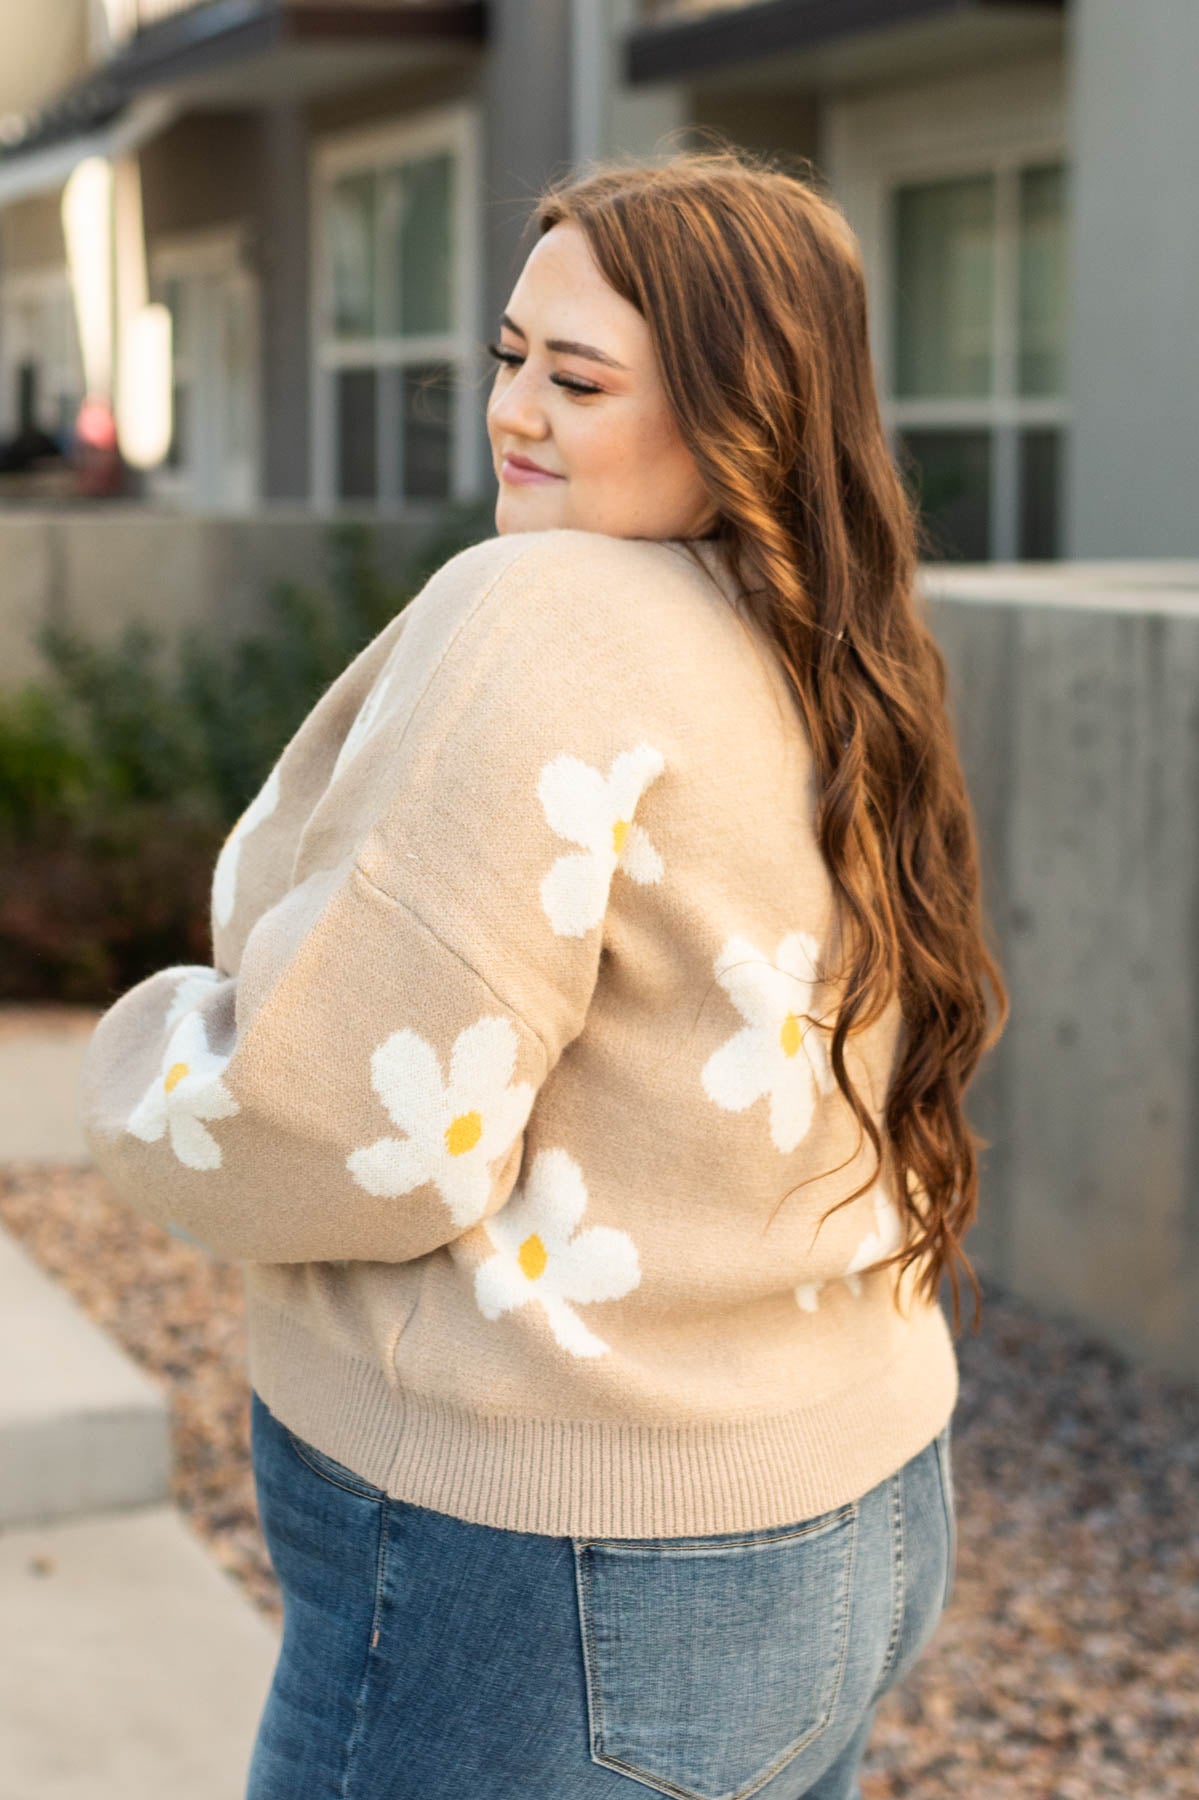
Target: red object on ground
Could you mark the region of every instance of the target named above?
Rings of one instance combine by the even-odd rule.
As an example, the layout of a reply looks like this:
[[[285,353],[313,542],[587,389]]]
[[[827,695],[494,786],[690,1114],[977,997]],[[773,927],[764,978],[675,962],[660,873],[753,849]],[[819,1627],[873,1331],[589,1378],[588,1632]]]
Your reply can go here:
[[[87,396],[81,405],[74,428],[72,451],[72,460],[76,469],[78,490],[82,495],[97,496],[119,494],[124,489],[124,468],[119,448],[115,421],[111,407],[106,400]]]

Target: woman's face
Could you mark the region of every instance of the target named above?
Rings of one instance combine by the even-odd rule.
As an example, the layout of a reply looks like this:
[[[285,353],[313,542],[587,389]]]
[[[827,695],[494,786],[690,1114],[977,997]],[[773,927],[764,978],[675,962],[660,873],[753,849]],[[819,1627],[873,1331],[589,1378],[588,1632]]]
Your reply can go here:
[[[659,539],[706,536],[718,520],[670,412],[644,318],[601,276],[581,227],[563,220],[538,240],[528,257],[502,317],[498,345],[507,358],[497,368],[486,414],[494,466],[499,483],[495,519],[498,534],[567,526],[619,536]],[[509,456],[535,463],[548,473],[523,482]]]

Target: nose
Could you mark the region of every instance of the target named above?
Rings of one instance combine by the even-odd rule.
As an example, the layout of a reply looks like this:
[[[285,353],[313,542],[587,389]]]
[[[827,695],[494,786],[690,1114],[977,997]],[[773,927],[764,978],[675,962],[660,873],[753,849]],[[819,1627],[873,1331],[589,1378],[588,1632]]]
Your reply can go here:
[[[537,403],[532,386],[525,382],[525,365],[514,371],[511,379],[493,392],[487,407],[487,421],[492,437],[503,436],[508,439],[542,440],[548,435],[548,423],[543,408]]]

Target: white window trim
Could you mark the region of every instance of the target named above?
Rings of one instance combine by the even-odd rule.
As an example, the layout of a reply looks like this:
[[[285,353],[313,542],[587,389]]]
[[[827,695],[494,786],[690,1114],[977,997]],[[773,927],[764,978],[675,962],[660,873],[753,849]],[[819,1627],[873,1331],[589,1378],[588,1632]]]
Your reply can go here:
[[[399,367],[410,361],[443,360],[457,363],[461,378],[456,384],[451,451],[451,496],[476,499],[483,489],[476,406],[482,368],[476,329],[482,301],[480,174],[481,134],[477,108],[464,102],[426,110],[411,118],[327,137],[314,144],[310,157],[311,296],[310,315],[310,363],[312,404],[311,491],[315,509],[328,512],[335,508],[335,374],[341,368],[370,366]],[[457,202],[454,223],[454,263],[459,279],[451,301],[454,323],[451,332],[407,338],[373,339],[367,346],[338,343],[332,325],[332,276],[325,230],[331,184],[342,176],[443,150],[456,158]],[[374,508],[381,512],[401,511],[413,501],[379,499]],[[387,454],[380,444],[377,467],[386,472]],[[379,408],[380,433],[387,409]]]
[[[7,437],[16,431],[17,423],[13,395],[13,379],[15,368],[7,336],[9,308],[31,300],[43,304],[64,301],[73,320],[74,306],[69,274],[65,263],[48,263],[29,266],[0,275],[0,435]],[[85,396],[86,384],[76,342],[76,360],[71,372],[77,374],[81,400]],[[65,374],[62,364],[56,361],[51,367]]]
[[[1070,179],[1070,152],[1065,110],[1066,76],[1063,60],[1055,55],[952,78],[829,102],[822,119],[822,167],[861,244],[868,285],[872,348],[881,412],[892,443],[899,429],[970,424],[993,432],[989,555],[994,562],[1018,560],[1018,497],[1017,434],[1020,428],[1042,425],[1061,427],[1069,454],[1070,397],[1022,397],[1015,393],[1015,254],[1019,169],[1032,165],[1062,162]],[[989,398],[934,401],[894,397],[893,298],[888,235],[893,190],[906,184],[982,174],[996,177],[996,289],[1013,303],[994,307],[992,347],[997,394]]]
[[[154,271],[168,278],[188,274],[226,273],[232,270],[245,271],[248,261],[249,233],[247,226],[241,225],[156,237],[150,246],[149,259]]]
[[[224,277],[235,276],[246,283],[254,296],[252,303],[254,318],[258,316],[257,294],[258,282],[250,263],[250,233],[247,224],[238,224],[155,238],[148,252],[149,273],[154,286],[163,281],[207,276]],[[186,506],[198,504],[197,489],[203,474],[190,459],[181,470],[171,470],[164,465],[150,472],[148,486],[153,497]],[[261,429],[260,408],[256,402],[253,409],[250,492],[233,504],[232,510],[243,512],[256,504],[260,493]]]

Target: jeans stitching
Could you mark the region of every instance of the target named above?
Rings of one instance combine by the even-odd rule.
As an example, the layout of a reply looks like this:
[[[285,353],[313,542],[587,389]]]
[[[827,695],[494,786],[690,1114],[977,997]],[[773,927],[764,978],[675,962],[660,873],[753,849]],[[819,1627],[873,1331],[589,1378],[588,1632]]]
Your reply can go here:
[[[890,1635],[883,1667],[875,1693],[876,1697],[881,1694],[894,1665],[900,1639],[904,1608],[904,1519],[902,1495],[902,1469],[890,1477],[892,1537],[892,1618]]]
[[[384,1503],[379,1512],[379,1535],[376,1559],[375,1597],[370,1632],[356,1698],[354,1718],[347,1743],[345,1767],[339,1800],[349,1800],[351,1775],[362,1732],[373,1657],[379,1633],[387,1576],[391,1507]]]
[[[362,1485],[351,1485],[337,1476],[332,1469],[314,1462],[308,1452],[306,1441],[299,1438],[288,1427],[284,1426],[290,1447],[298,1458],[310,1471],[329,1484],[353,1495],[379,1503],[387,1499],[386,1492],[361,1478],[354,1478]]]
[[[860,1521],[860,1503],[854,1503],[854,1518],[848,1553],[848,1567],[843,1591],[840,1623],[842,1647],[841,1659],[830,1703],[820,1729],[824,1730],[831,1720],[840,1698],[848,1661],[852,1619],[853,1581],[856,1564],[858,1532]]]
[[[603,1746],[603,1728],[602,1707],[597,1680],[593,1678],[596,1659],[593,1632],[593,1611],[590,1601],[590,1578],[587,1560],[587,1544],[579,1540],[573,1540],[575,1559],[576,1581],[583,1646],[584,1669],[589,1713],[589,1748],[592,1759],[597,1761]]]
[[[941,1494],[947,1532],[947,1566],[942,1611],[947,1608],[953,1593],[957,1547],[956,1507],[953,1490],[952,1461],[949,1440],[949,1425],[936,1438],[936,1446]]]
[[[654,1552],[670,1555],[705,1554],[773,1547],[777,1544],[832,1529],[856,1513],[860,1502],[850,1501],[828,1514],[823,1514],[796,1527],[786,1528],[761,1537],[738,1533],[725,1539],[721,1534],[676,1539],[592,1537],[572,1540],[581,1547],[614,1546],[627,1553]]]

